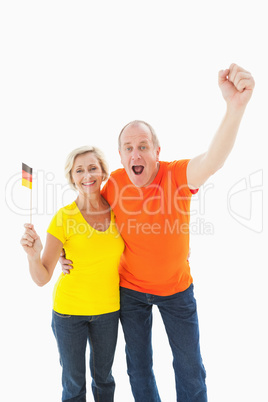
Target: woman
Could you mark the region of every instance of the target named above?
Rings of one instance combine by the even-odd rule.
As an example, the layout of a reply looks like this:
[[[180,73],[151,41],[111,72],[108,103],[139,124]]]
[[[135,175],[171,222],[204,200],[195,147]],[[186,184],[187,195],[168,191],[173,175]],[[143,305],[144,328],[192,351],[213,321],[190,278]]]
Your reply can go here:
[[[32,224],[25,224],[26,229],[21,241],[22,245],[28,256],[29,266],[32,278],[37,285],[42,286],[49,282],[51,278],[63,247],[67,257],[73,261],[73,269],[69,275],[61,274],[55,286],[53,294],[53,307],[52,328],[57,341],[62,369],[62,382],[63,386],[62,401],[86,401],[85,358],[87,339],[90,346],[90,367],[92,379],[92,389],[95,401],[104,402],[113,401],[115,385],[111,370],[116,346],[119,315],[119,281],[118,268],[120,257],[124,248],[124,243],[116,228],[114,215],[105,199],[101,195],[100,190],[102,182],[108,178],[108,172],[107,165],[100,151],[93,147],[81,147],[71,152],[66,160],[65,173],[70,185],[78,191],[78,197],[74,202],[60,209],[56,214],[49,225],[45,247],[41,258],[42,243]]]

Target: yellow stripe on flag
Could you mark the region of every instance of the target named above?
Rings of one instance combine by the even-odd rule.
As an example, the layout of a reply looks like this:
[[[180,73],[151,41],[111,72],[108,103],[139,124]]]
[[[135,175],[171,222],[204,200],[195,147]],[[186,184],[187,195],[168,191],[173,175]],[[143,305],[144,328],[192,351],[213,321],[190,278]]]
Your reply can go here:
[[[32,189],[32,182],[31,182],[27,180],[22,178],[22,185],[30,189]]]

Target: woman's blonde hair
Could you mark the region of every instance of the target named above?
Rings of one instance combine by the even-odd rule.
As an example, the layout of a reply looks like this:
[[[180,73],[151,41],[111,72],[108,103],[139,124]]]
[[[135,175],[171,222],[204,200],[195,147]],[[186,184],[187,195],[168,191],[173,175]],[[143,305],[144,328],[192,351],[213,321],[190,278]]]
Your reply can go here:
[[[103,153],[97,147],[91,146],[84,146],[77,148],[70,152],[66,159],[64,173],[65,171],[65,176],[71,188],[76,190],[76,188],[73,182],[72,176],[71,172],[74,164],[74,162],[77,156],[80,155],[91,152],[92,153],[96,156],[101,167],[103,175],[103,181],[107,180],[109,176],[108,164],[107,163]]]

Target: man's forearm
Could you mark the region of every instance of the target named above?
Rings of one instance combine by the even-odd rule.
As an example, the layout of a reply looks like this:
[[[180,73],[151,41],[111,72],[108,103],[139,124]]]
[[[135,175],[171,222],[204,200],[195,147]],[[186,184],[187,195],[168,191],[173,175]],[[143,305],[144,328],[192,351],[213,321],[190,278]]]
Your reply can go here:
[[[224,164],[234,145],[238,131],[245,109],[246,108],[233,109],[227,106],[227,110],[223,119],[211,142],[210,146],[206,152],[190,160],[187,169],[187,181],[190,188],[199,188],[208,178],[219,170]]]
[[[218,79],[222,94],[227,106],[227,111],[211,143],[208,151],[190,160],[187,169],[187,181],[190,188],[198,188],[213,174],[223,166],[225,161],[233,148],[242,117],[245,111],[247,104],[251,97],[255,84],[254,80],[250,73],[233,63],[229,69],[219,71]]]
[[[204,156],[208,164],[212,174],[221,168],[224,164],[234,145],[237,135],[238,131],[245,109],[246,108],[241,108],[237,110],[232,109],[227,107],[226,113],[211,143],[208,150]]]

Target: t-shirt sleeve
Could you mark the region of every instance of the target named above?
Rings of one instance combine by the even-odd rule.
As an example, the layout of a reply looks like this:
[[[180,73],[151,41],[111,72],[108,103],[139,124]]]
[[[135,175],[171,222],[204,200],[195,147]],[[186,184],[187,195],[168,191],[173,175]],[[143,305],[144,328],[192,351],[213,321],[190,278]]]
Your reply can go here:
[[[190,196],[197,193],[198,189],[193,190],[189,188],[187,180],[187,167],[190,160],[191,159],[185,159],[176,161],[170,163],[170,167],[172,171],[172,177],[173,177],[180,192],[181,193],[185,195]]]
[[[48,227],[47,232],[49,233],[58,239],[64,244],[66,240],[66,237],[64,225],[63,211],[61,208],[54,216],[51,221]]]
[[[103,187],[101,191],[102,196],[103,196],[110,205],[112,209],[117,203],[118,201],[119,188],[113,172],[112,172],[108,180]]]

